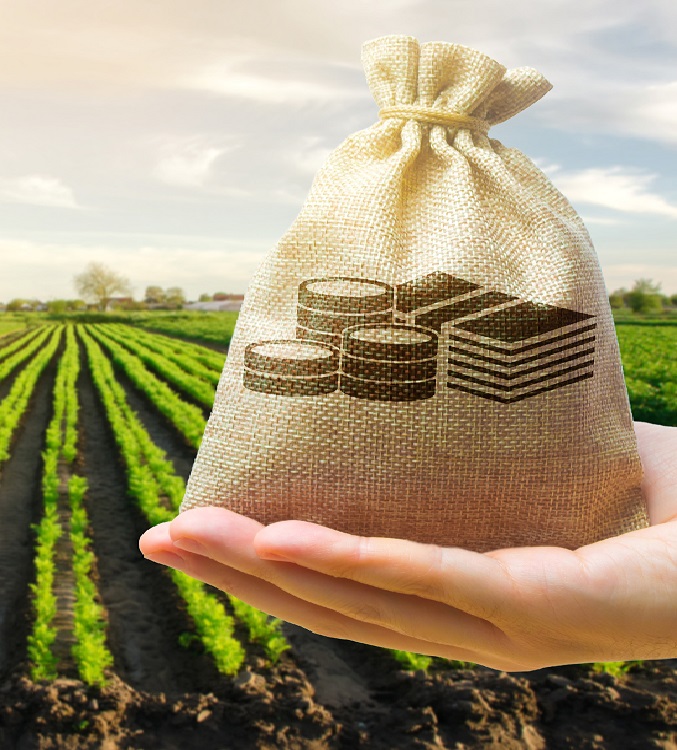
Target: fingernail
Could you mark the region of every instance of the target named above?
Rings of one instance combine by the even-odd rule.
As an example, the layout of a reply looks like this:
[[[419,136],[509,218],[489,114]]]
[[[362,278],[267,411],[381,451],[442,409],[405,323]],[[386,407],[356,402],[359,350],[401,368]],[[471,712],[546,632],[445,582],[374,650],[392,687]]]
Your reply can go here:
[[[179,537],[181,538],[172,539],[173,544],[180,549],[202,555],[207,555],[206,547],[201,543],[190,537]]]
[[[183,569],[187,566],[185,560],[178,555],[166,551],[162,551],[149,555],[145,555],[145,558],[162,565],[179,569]]]

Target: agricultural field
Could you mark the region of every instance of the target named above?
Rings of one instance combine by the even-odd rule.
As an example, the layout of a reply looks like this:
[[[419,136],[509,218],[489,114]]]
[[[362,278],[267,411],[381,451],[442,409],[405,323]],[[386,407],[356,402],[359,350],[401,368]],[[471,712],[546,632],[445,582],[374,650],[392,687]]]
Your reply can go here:
[[[200,330],[181,317],[84,324],[48,322],[0,336],[0,748],[134,748],[185,749],[398,748],[660,748],[673,746],[677,710],[676,660],[632,665],[577,665],[510,675],[485,668],[325,638],[271,618],[235,598],[143,559],[136,544],[143,530],[176,514],[210,409],[234,322],[218,315],[200,317]],[[632,406],[637,419],[677,425],[677,325],[618,324],[618,332]]]
[[[185,339],[189,339],[218,349],[227,347],[233,333],[238,314],[237,312],[228,312],[208,313],[196,311],[195,312],[143,313],[129,313],[129,323],[154,332]]]

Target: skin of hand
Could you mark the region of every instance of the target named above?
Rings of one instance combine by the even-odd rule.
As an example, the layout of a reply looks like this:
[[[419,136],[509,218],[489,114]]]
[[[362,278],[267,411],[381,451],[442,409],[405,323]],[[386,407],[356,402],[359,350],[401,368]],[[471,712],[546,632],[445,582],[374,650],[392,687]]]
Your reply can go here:
[[[241,599],[270,614],[326,636],[480,664],[505,671],[522,671],[563,664],[677,657],[677,428],[635,423],[644,474],[642,487],[652,526],[572,550],[553,547],[510,548],[483,553],[386,538],[361,538],[302,521],[283,521],[267,526],[219,507],[194,508],[144,533],[139,546],[145,557],[180,570]]]

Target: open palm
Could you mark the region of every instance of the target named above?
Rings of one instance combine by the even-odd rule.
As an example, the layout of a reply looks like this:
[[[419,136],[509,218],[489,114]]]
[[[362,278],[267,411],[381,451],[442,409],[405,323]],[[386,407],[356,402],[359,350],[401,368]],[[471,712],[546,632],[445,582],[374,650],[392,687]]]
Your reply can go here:
[[[221,508],[195,508],[145,533],[139,546],[146,557],[186,572],[276,616],[328,636],[477,663],[503,670],[523,670],[568,663],[677,657],[677,429],[636,422],[639,449],[645,472],[643,488],[652,526],[586,546],[574,551],[551,547],[512,548],[483,553],[385,538],[361,538],[302,521],[283,521],[266,526]]]

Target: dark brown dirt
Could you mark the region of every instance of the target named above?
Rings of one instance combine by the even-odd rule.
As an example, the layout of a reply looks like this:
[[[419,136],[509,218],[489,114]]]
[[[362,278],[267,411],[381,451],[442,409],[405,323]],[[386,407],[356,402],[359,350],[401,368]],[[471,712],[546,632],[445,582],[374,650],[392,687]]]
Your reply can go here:
[[[289,657],[274,670],[246,671],[233,681],[217,681],[212,691],[170,695],[137,691],[116,677],[105,688],[87,688],[77,681],[61,679],[50,684],[35,684],[17,674],[0,686],[0,746],[3,750],[124,748],[170,750],[275,750],[367,748],[371,750],[407,750],[411,748],[551,750],[617,750],[672,749],[677,747],[677,682],[672,666],[653,663],[621,679],[572,669],[554,670],[535,679],[486,670],[441,671],[426,675],[403,672],[374,673],[372,682],[387,685],[388,701],[378,700],[376,706],[362,696],[338,711],[322,706]]]
[[[15,433],[10,457],[0,468],[0,675],[14,665],[25,654],[25,647],[29,583],[34,578],[33,563],[34,535],[30,526],[39,520],[41,509],[40,481],[41,475],[41,452],[43,448],[45,431],[52,414],[52,392],[56,369],[55,357],[42,375],[33,393],[25,415]]]

